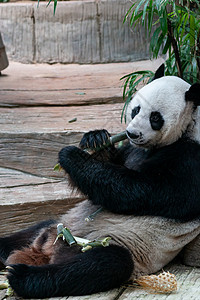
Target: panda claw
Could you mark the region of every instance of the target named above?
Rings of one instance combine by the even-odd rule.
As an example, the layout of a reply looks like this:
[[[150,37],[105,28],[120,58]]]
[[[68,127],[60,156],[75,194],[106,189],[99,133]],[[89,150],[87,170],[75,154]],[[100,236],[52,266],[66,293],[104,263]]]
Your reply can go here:
[[[14,268],[8,265],[8,266],[5,267],[5,269],[9,270],[7,271],[14,270]]]

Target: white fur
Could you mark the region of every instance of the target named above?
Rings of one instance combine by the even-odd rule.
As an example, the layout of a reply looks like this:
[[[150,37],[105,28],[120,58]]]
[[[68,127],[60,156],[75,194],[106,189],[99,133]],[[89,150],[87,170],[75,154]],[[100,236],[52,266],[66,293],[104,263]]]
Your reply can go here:
[[[190,89],[190,84],[179,78],[174,76],[165,76],[153,81],[138,91],[129,104],[127,111],[127,119],[128,123],[127,130],[132,133],[140,134],[139,138],[135,140],[131,140],[134,144],[148,148],[155,145],[159,147],[173,143],[186,131],[189,126],[193,126],[193,102],[185,102],[185,92]],[[160,112],[164,120],[164,124],[161,130],[153,130],[150,123],[150,114],[154,111]],[[131,116],[132,109],[137,106],[141,106],[139,113],[132,121]]]
[[[181,250],[184,246],[190,242],[200,234],[200,224],[199,220],[181,223],[168,219],[160,217],[144,216],[131,216],[116,214],[104,210],[95,217],[94,221],[86,222],[85,219],[90,214],[95,212],[98,207],[92,204],[90,201],[86,200],[78,204],[65,215],[61,217],[60,222],[62,223],[70,229],[73,235],[91,240],[104,238],[108,236],[112,238],[110,244],[116,244],[127,247],[132,255],[134,263],[134,269],[132,274],[132,278],[143,275],[154,273],[161,269],[175,257]],[[51,243],[53,243],[56,237],[56,227],[55,229],[55,236]],[[51,263],[54,263],[53,258],[52,259]]]

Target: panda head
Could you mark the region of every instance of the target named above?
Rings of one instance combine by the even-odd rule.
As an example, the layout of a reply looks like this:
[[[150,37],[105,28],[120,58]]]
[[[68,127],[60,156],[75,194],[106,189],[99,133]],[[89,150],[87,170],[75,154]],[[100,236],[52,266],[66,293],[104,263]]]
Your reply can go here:
[[[137,146],[146,148],[159,147],[171,144],[180,138],[184,133],[190,135],[194,127],[194,121],[196,108],[200,103],[200,84],[191,85],[178,77],[174,76],[164,76],[164,66],[162,65],[157,71],[153,81],[139,90],[131,100],[128,106],[126,115],[128,124],[127,129],[127,135],[131,143]]]

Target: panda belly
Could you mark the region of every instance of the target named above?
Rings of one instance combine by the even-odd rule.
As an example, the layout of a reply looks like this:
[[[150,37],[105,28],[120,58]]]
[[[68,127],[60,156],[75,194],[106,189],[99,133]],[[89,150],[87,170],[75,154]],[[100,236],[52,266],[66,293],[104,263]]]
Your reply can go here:
[[[181,223],[175,221],[160,217],[124,215],[116,214],[103,210],[95,216],[94,220],[88,222],[84,219],[94,212],[99,208],[86,199],[60,218],[60,222],[70,229],[73,235],[91,240],[104,238],[108,236],[112,238],[110,244],[116,244],[127,248],[131,253],[134,264],[134,268],[132,276],[134,278],[139,276],[156,272],[164,267],[168,263],[181,251],[183,247],[195,238],[200,232],[200,221],[193,221],[179,224]]]

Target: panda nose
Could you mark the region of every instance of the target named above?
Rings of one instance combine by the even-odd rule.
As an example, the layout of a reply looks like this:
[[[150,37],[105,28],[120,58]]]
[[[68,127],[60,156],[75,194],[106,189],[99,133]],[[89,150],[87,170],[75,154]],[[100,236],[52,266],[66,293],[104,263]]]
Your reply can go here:
[[[128,137],[132,139],[136,139],[140,137],[139,136],[141,135],[130,132],[127,130],[126,132]]]

